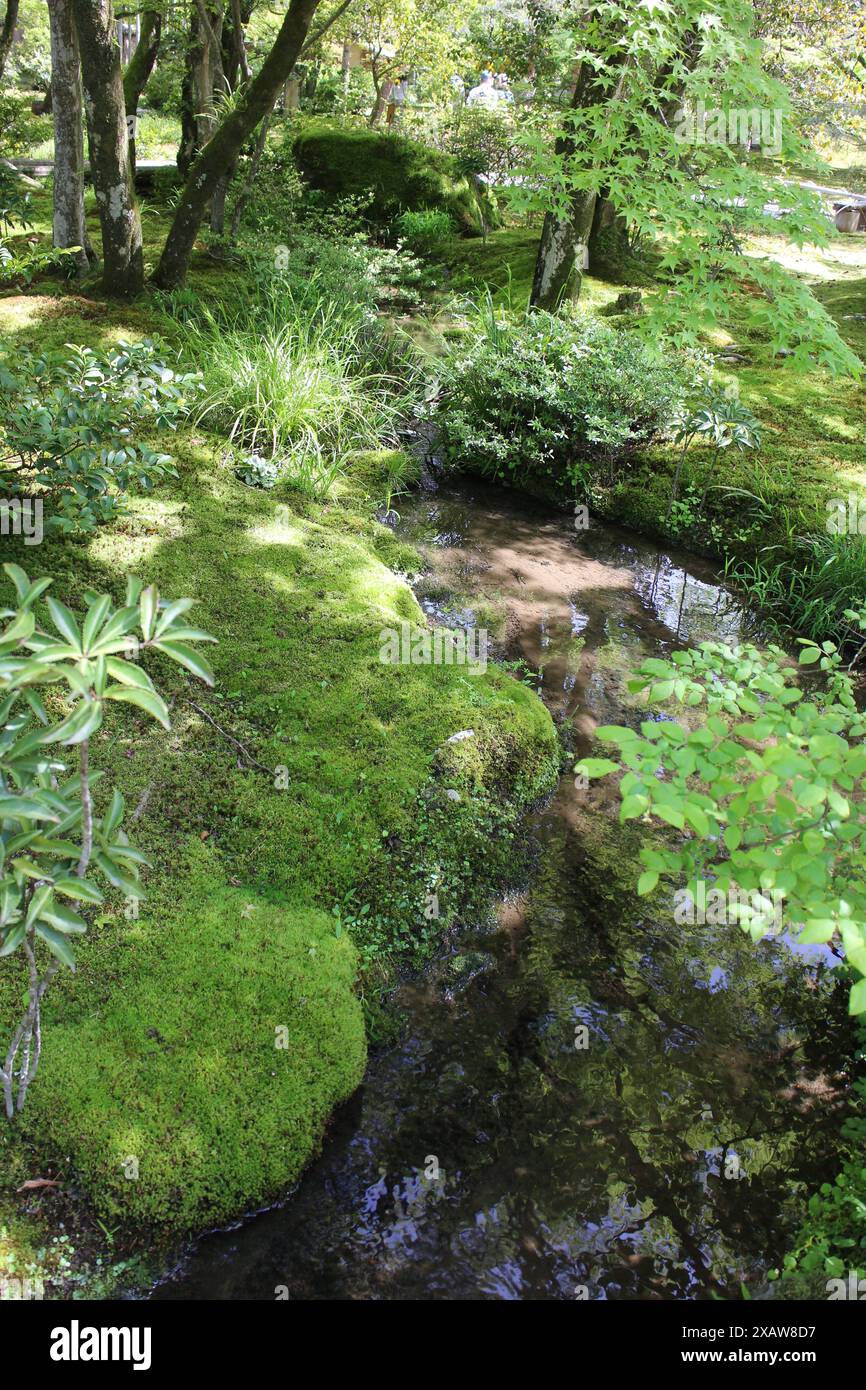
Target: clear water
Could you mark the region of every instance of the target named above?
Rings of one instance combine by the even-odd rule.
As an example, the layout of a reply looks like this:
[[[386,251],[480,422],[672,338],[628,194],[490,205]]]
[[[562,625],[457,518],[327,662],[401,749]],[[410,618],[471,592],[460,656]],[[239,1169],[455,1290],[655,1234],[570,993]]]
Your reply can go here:
[[[756,946],[732,927],[676,927],[662,912],[648,917],[602,870],[612,794],[602,786],[580,793],[569,773],[550,802],[529,818],[534,867],[528,886],[500,902],[493,921],[468,924],[422,977],[396,991],[394,1006],[406,1016],[401,1043],[373,1056],[364,1085],[334,1120],[322,1154],[282,1205],[201,1240],[152,1296],[173,1299],[596,1299],[738,1297],[743,1282],[760,1298],[797,1220],[793,1197],[828,1177],[844,1091],[829,1062],[847,1025],[832,992],[832,960],[820,951],[795,951],[782,939]],[[597,724],[638,717],[626,704],[624,677],[643,655],[664,654],[687,642],[748,632],[748,619],[706,568],[604,527],[577,533],[570,520],[504,492],[471,485],[416,497],[404,507],[399,529],[423,548],[429,567],[417,590],[431,617],[469,623],[492,609],[503,618],[499,654],[528,664],[569,748],[583,753]]]

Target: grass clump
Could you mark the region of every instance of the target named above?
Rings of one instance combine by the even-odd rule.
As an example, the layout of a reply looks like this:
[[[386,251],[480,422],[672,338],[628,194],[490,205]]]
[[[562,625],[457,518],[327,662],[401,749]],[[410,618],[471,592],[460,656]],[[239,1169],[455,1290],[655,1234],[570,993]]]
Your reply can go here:
[[[182,310],[175,329],[184,357],[203,366],[204,386],[194,420],[221,434],[246,454],[264,454],[276,464],[276,476],[313,497],[326,497],[357,453],[394,443],[401,418],[409,406],[417,373],[408,355],[399,351],[364,311],[363,301],[344,297],[342,302],[314,289],[299,296],[276,275],[261,283],[232,310],[212,309],[194,297],[169,307]]]

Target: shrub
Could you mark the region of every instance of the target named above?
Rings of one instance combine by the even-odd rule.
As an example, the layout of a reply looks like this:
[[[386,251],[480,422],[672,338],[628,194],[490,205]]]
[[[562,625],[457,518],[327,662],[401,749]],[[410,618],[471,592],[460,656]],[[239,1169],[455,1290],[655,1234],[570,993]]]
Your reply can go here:
[[[133,428],[174,428],[201,385],[196,374],[178,374],[167,366],[156,343],[148,340],[135,344],[120,341],[115,348],[98,350],[68,345],[60,352],[19,353],[0,362],[0,488],[8,499],[36,489],[47,505],[44,529],[63,532],[88,531],[119,514],[123,494],[132,487],[147,489],[172,471],[170,457],[133,441]]]
[[[453,234],[454,226],[450,213],[435,209],[423,209],[418,211],[407,211],[401,214],[397,223],[398,232],[401,239],[410,249],[423,256],[435,255]]]
[[[539,312],[516,318],[495,312],[489,300],[485,310],[473,313],[468,339],[454,348],[445,364],[438,404],[434,407],[444,453],[453,464],[508,482],[549,493],[582,491],[592,479],[594,462],[618,458],[637,445],[646,443],[663,433],[681,397],[686,369],[657,361],[634,338],[591,319],[576,321]]]
[[[367,219],[372,225],[391,226],[402,211],[436,208],[449,214],[463,233],[474,236],[502,224],[495,202],[472,178],[462,174],[451,156],[395,134],[383,134],[369,130],[350,130],[306,125],[300,134],[288,133],[299,171],[312,189],[319,190],[329,204],[348,195],[365,195],[369,200]]]

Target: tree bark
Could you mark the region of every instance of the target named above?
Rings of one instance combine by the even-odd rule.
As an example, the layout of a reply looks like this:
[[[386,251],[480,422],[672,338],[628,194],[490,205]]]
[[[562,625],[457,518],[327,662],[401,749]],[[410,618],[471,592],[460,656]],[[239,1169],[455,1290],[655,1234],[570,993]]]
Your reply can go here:
[[[178,287],[185,278],[193,245],[208,203],[224,170],[236,160],[245,142],[275,102],[281,88],[300,55],[320,0],[292,0],[273,46],[257,76],[250,82],[237,106],[226,115],[190,169],[175,214],[155,277],[158,284],[167,289]]]
[[[586,191],[573,198],[571,215],[563,220],[552,213],[546,214],[535,270],[530,302],[532,307],[554,312],[566,301],[578,299],[588,258],[588,246],[597,194]]]
[[[111,0],[72,0],[89,121],[90,164],[99,213],[103,247],[103,289],[110,295],[126,297],[141,291],[144,277],[141,224],[132,186],[120,56]]]
[[[84,149],[80,57],[70,0],[48,0],[52,72],[52,89],[57,92],[53,110],[55,151],[53,187],[53,246],[60,249],[79,248],[72,259],[79,278],[89,270],[86,242],[84,203]]]
[[[0,29],[0,78],[2,78],[7,60],[13,44],[17,23],[19,7],[19,0],[7,0],[3,23]]]
[[[223,13],[215,8],[212,0],[194,0],[190,17],[190,26],[182,86],[181,117],[181,139],[177,157],[178,170],[186,177],[193,162],[213,133],[215,126],[215,91],[225,91],[222,58],[222,39]]]
[[[145,9],[142,13],[139,41],[123,76],[124,101],[128,127],[130,164],[134,176],[136,161],[136,129],[138,106],[145,87],[154,69],[160,46],[162,22],[161,11]]]
[[[619,269],[628,259],[630,252],[627,222],[604,191],[597,199],[588,244],[588,268],[591,274],[615,279]]]
[[[563,218],[549,212],[546,216],[536,265],[530,302],[531,306],[553,312],[566,300],[577,300],[580,294],[584,271],[588,268],[590,239],[598,196],[596,191],[582,190],[573,194],[569,215]],[[597,104],[615,99],[622,89],[622,76],[613,95],[598,78],[594,69],[587,61],[580,64],[571,104],[572,110],[588,109]],[[556,152],[564,161],[578,153],[575,138],[570,135],[559,138]]]

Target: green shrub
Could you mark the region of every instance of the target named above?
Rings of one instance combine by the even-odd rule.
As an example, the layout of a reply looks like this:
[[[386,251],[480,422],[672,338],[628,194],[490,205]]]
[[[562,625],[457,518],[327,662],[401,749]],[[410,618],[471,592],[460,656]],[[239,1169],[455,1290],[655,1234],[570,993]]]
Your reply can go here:
[[[451,156],[394,134],[306,125],[299,135],[290,131],[289,137],[298,169],[310,188],[320,193],[326,205],[348,195],[368,197],[367,219],[373,225],[390,227],[404,210],[438,209],[449,214],[464,235],[480,235],[502,223],[495,201],[471,178],[461,173]]]
[[[445,454],[452,464],[538,491],[574,494],[587,488],[599,460],[612,460],[659,436],[666,429],[684,388],[685,368],[659,362],[633,338],[591,318],[577,321],[538,312],[517,318],[495,312],[489,301],[485,311],[473,314],[468,335],[452,351],[445,364],[435,416]]]
[[[400,215],[397,224],[398,232],[401,239],[410,249],[424,256],[435,255],[453,234],[454,228],[452,219],[449,213],[438,209],[422,209],[418,211],[408,210]]]
[[[92,531],[96,525],[114,518],[121,509],[122,494],[132,488],[147,489],[171,472],[171,458],[133,440],[132,429],[170,429],[186,415],[191,400],[201,387],[196,374],[179,374],[167,366],[157,343],[146,340],[135,344],[120,341],[115,348],[98,350],[68,344],[63,350],[39,354],[17,351],[0,362],[0,491],[9,499],[35,490],[44,501],[46,531]]]

